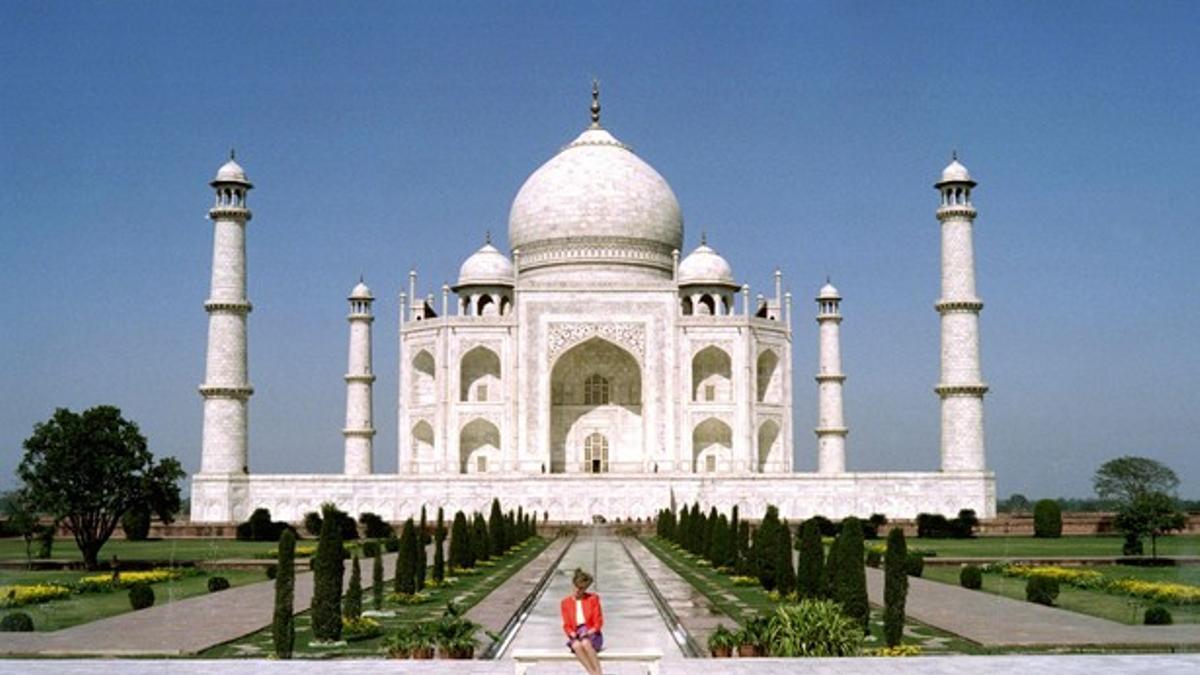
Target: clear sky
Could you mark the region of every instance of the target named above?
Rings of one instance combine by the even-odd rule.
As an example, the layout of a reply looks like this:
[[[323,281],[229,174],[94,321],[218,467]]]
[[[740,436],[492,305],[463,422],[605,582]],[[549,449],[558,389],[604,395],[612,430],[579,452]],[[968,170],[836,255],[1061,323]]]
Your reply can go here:
[[[207,292],[212,238],[208,181],[234,145],[252,180],[249,262],[252,472],[332,472],[341,470],[347,295],[361,272],[376,293],[376,464],[380,471],[396,470],[397,296],[415,265],[424,294],[451,280],[489,228],[503,244],[510,202],[526,176],[586,126],[591,77],[602,80],[605,125],[666,176],[682,203],[689,249],[703,232],[755,291],[766,290],[777,265],[795,296],[795,437],[798,468],[815,468],[815,292],[829,273],[841,291],[851,470],[934,470],[938,464],[938,228],[933,182],[955,148],[975,178],[977,270],[981,295],[988,456],[1002,494],[1089,496],[1092,471],[1108,458],[1131,453],[1162,459],[1181,475],[1185,495],[1200,496],[1200,270],[1200,206],[1200,5],[1191,2],[485,3],[4,2],[0,11],[0,488],[12,487],[21,441],[56,408],[113,403],[141,425],[156,453],[179,455],[189,472],[198,469]]]

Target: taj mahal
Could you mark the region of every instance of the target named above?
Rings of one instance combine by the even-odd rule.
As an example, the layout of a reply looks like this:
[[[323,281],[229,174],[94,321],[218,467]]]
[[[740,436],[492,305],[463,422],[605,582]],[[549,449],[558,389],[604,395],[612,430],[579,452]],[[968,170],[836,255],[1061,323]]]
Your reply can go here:
[[[933,305],[941,323],[940,378],[929,372],[941,410],[941,465],[926,472],[848,472],[849,428],[842,408],[845,379],[840,351],[841,295],[829,282],[813,294],[818,345],[794,345],[792,331],[797,309],[777,270],[769,292],[754,294],[707,239],[685,253],[682,209],[666,179],[601,124],[599,90],[593,86],[590,124],[523,182],[508,213],[507,253],[482,235],[483,245],[463,261],[455,284],[423,289],[415,269],[399,289],[399,380],[397,474],[374,471],[373,294],[362,280],[350,291],[343,471],[335,474],[250,474],[248,467],[248,408],[253,393],[248,370],[247,322],[252,308],[246,293],[249,178],[232,156],[210,183],[217,197],[209,213],[214,229],[206,374],[200,389],[204,414],[201,467],[192,482],[192,522],[213,524],[243,520],[257,507],[268,507],[275,518],[296,521],[328,500],[353,514],[369,511],[399,521],[425,506],[484,511],[494,497],[554,521],[652,517],[661,507],[694,502],[757,517],[773,503],[785,518],[884,514],[893,519],[972,508],[982,517],[995,516],[995,481],[985,462],[982,380],[972,227],[976,214],[970,198],[976,184],[956,157],[939,177],[935,215],[941,231],[941,295]],[[814,373],[819,404],[813,429],[793,429],[793,349],[798,346],[803,371]],[[793,470],[793,449],[816,454],[818,470],[808,474]]]

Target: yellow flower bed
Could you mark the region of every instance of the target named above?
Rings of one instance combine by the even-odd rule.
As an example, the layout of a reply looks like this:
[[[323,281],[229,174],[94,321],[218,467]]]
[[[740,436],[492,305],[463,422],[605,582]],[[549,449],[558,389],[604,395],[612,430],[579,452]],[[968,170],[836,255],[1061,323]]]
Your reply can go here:
[[[1176,604],[1200,604],[1200,587],[1191,585],[1177,583],[1148,581],[1129,578],[1113,580],[1110,585],[1110,589],[1130,595],[1160,602]]]
[[[46,602],[67,597],[72,593],[69,587],[55,584],[28,584],[24,585],[10,585],[0,586],[0,607],[5,609]]]
[[[100,591],[111,590],[115,587],[127,587],[136,583],[143,583],[150,584],[177,579],[183,576],[183,571],[172,569],[155,569],[147,571],[133,571],[120,573],[118,585],[114,586],[112,574],[103,574],[87,576],[80,579],[77,584],[80,591]]]
[[[1103,587],[1106,583],[1105,576],[1098,571],[1052,566],[1011,565],[1004,568],[1002,573],[1007,576],[1029,579],[1030,578],[1046,578],[1055,580],[1065,584],[1081,588],[1094,588]]]
[[[301,558],[311,557],[316,554],[317,547],[314,545],[308,545],[306,546],[296,546],[294,550],[294,557]],[[258,557],[264,559],[278,559],[278,548],[270,550]]]
[[[883,647],[871,650],[867,650],[866,656],[894,657],[919,656],[922,652],[921,648],[916,645],[899,645],[894,647]]]

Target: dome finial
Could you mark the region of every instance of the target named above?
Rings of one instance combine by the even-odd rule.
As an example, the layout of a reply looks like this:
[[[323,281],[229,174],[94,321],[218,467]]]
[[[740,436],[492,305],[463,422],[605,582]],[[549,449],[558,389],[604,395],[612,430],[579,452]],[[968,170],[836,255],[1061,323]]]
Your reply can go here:
[[[235,148],[231,147],[230,154],[230,160],[232,161],[236,159],[236,155]]]
[[[958,160],[957,151],[958,150],[954,149],[952,151],[952,161],[956,161]]]
[[[702,231],[701,233],[700,240],[701,245],[703,246],[707,245],[706,231]]]
[[[491,233],[490,228],[486,230],[485,235],[485,244],[490,246],[491,242]]]
[[[599,84],[598,79],[593,78],[592,89],[591,118],[591,126],[594,128],[600,128],[600,112],[601,108],[599,99],[600,95]]]

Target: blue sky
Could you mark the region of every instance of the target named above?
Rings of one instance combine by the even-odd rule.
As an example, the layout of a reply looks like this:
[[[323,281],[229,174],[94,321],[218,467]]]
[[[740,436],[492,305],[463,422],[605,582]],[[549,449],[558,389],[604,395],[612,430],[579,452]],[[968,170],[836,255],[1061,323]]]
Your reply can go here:
[[[1090,475],[1104,460],[1127,453],[1149,455],[1175,468],[1193,498],[1199,491],[1200,233],[1195,184],[1200,171],[1200,7],[1185,2],[829,3],[25,3],[9,2],[0,13],[0,402],[0,488],[12,486],[22,440],[58,406],[118,405],[144,429],[156,453],[178,455],[190,472],[198,468],[207,290],[211,249],[208,181],[233,145],[255,184],[249,233],[252,472],[333,472],[341,467],[347,292],[362,272],[376,293],[377,467],[395,471],[396,297],[415,265],[425,293],[453,276],[488,228],[502,241],[510,202],[525,177],[586,125],[591,77],[603,80],[604,124],[669,179],[683,207],[689,248],[702,231],[757,293],[778,265],[796,298],[794,345],[796,452],[800,469],[815,468],[815,292],[829,273],[842,291],[850,469],[932,470],[937,467],[938,239],[933,182],[955,147],[978,181],[976,246],[982,322],[989,462],[1002,494],[1090,496]]]

